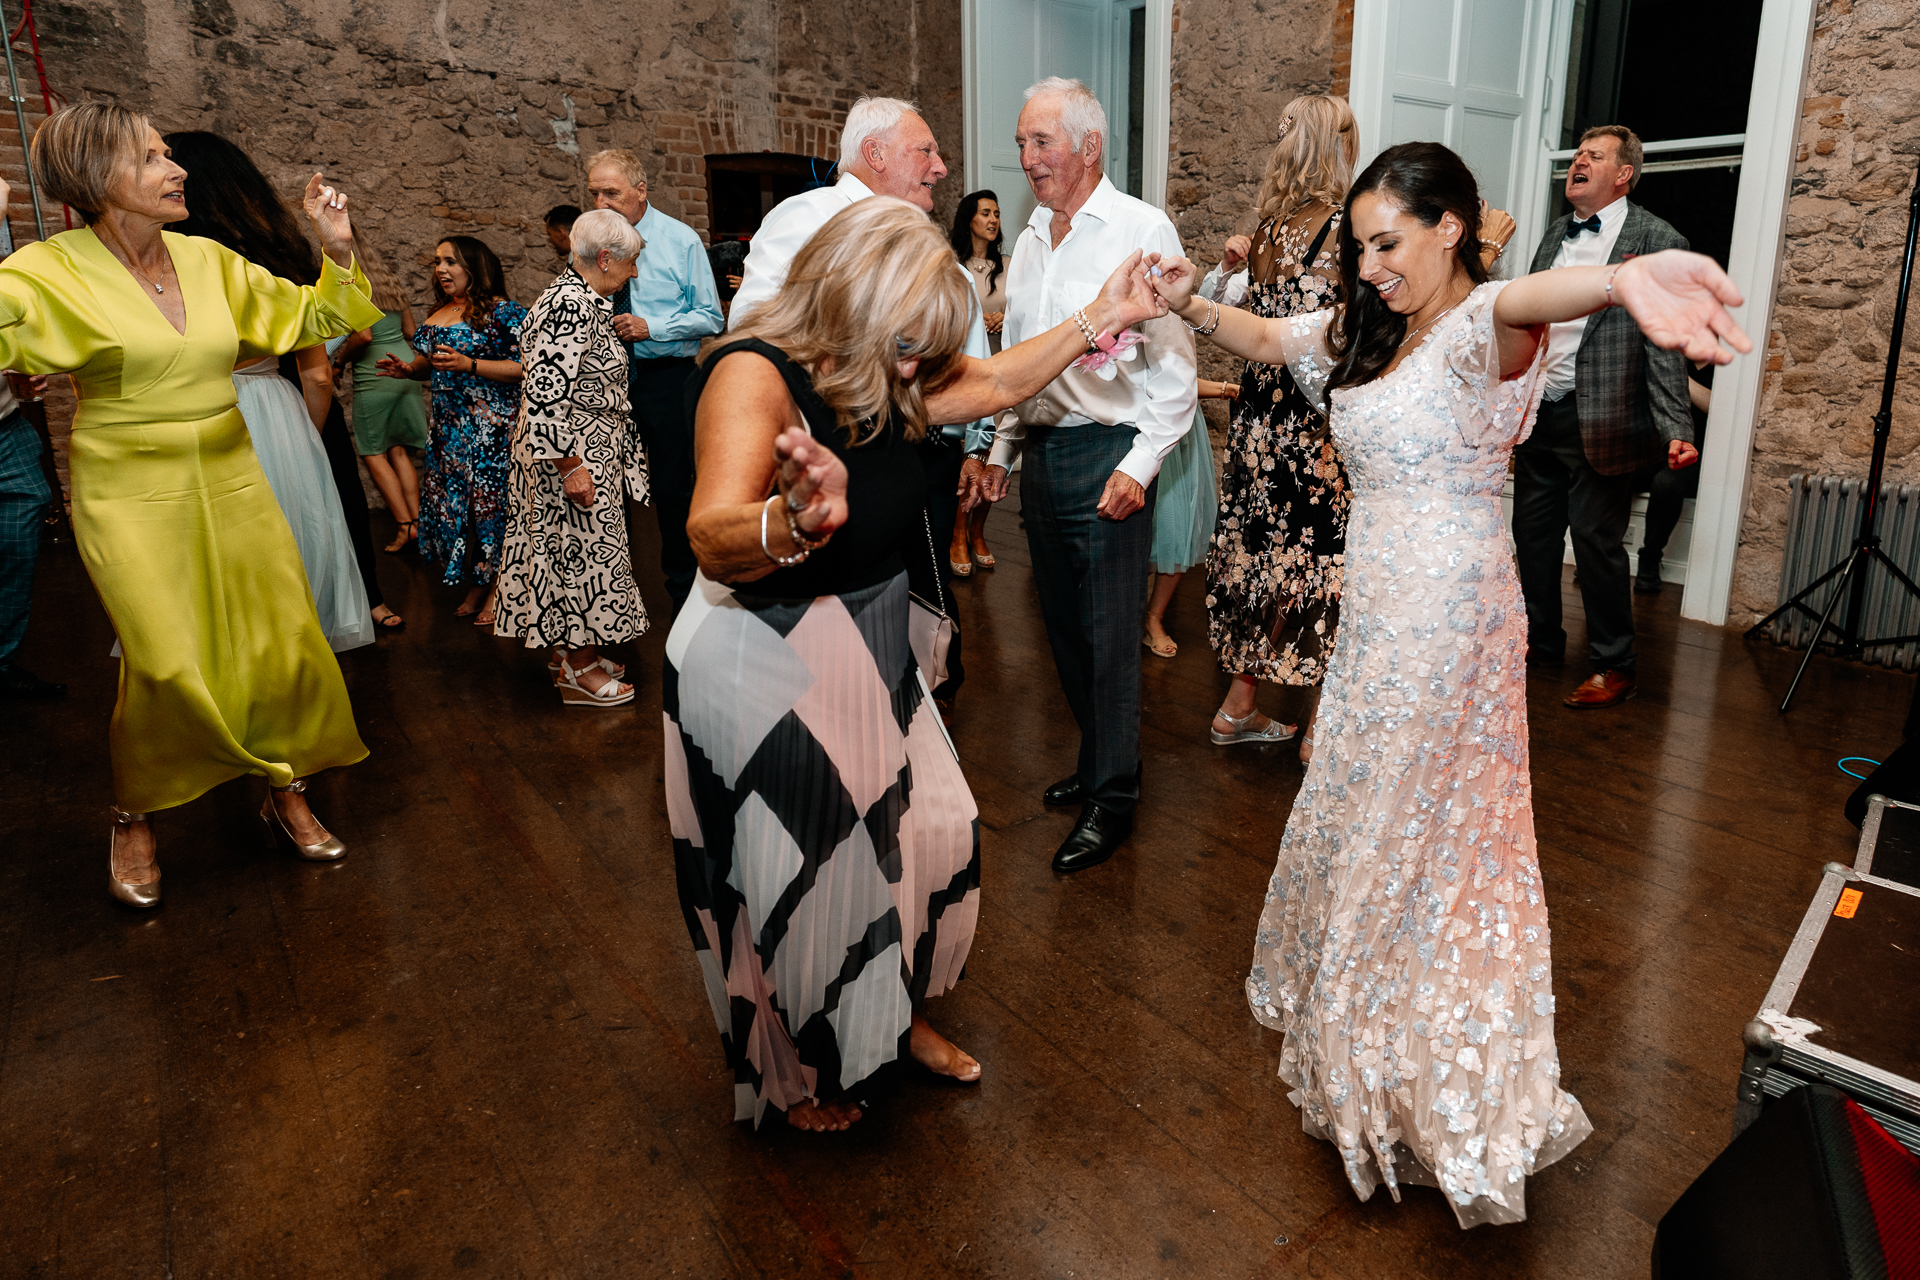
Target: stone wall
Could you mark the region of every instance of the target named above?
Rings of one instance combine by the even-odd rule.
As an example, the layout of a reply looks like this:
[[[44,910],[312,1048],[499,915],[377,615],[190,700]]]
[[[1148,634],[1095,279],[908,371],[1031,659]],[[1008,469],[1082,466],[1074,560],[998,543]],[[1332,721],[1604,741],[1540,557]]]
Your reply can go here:
[[[1817,13],[1783,258],[1728,621],[1742,626],[1775,607],[1788,504],[1787,476],[1799,472],[1865,478],[1889,341],[1908,200],[1920,154],[1920,7],[1907,0],[1826,0]],[[1920,482],[1920,314],[1911,315],[1904,339],[1887,474],[1896,483]]]
[[[580,157],[604,146],[630,147],[644,157],[658,206],[704,231],[708,217],[704,154],[769,150],[835,158],[845,110],[863,92],[920,98],[938,138],[957,157],[960,128],[959,19],[957,5],[854,0],[783,4],[771,0],[556,0],[534,5],[493,0],[155,0],[72,0],[35,6],[50,79],[67,97],[109,99],[150,110],[161,129],[210,128],[232,136],[291,191],[317,166],[353,194],[356,220],[408,270],[419,296],[428,292],[422,264],[447,233],[476,234],[502,256],[512,295],[529,303],[551,278],[554,262],[540,220],[557,203],[585,204]],[[949,208],[961,190],[957,177],[945,185]]]
[[[1350,56],[1353,0],[1307,0],[1301,4],[1274,0],[1177,0],[1174,11],[1171,129],[1167,207],[1189,256],[1206,268],[1217,262],[1227,237],[1255,230],[1254,202],[1265,163],[1277,139],[1281,110],[1293,97],[1310,92],[1345,93]],[[1202,376],[1237,382],[1240,363],[1206,343],[1201,344]],[[1214,426],[1224,425],[1225,413],[1219,402],[1207,402]]]

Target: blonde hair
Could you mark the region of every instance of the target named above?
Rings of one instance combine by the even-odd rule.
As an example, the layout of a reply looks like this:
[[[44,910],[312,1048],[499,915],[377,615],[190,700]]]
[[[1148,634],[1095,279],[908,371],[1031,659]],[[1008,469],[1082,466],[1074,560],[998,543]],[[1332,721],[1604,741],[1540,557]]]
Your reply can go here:
[[[1345,99],[1328,95],[1305,95],[1292,100],[1283,111],[1279,139],[1267,162],[1256,204],[1261,223],[1281,221],[1314,201],[1338,208],[1342,205],[1352,182],[1358,151],[1357,123]]]
[[[708,349],[754,337],[779,348],[811,374],[814,388],[856,446],[874,438],[897,413],[910,441],[923,437],[929,424],[922,385],[940,387],[966,341],[974,298],[971,280],[955,266],[947,240],[921,210],[902,200],[874,195],[831,217],[794,258],[782,288],[770,301],[754,309],[740,327],[708,342]],[[898,363],[918,359],[921,366],[914,381],[901,380]]]
[[[46,119],[35,133],[31,148],[32,173],[43,195],[79,211],[85,224],[91,227],[111,205],[115,187],[143,160],[151,127],[149,117],[111,103],[87,102],[68,106]]]
[[[352,233],[352,246],[355,259],[367,277],[372,289],[371,297],[374,305],[383,311],[394,312],[409,310],[410,306],[384,254],[371,247],[363,237],[361,229],[356,226]]]
[[[624,149],[604,149],[593,154],[586,160],[586,172],[589,178],[594,170],[603,166],[611,166],[618,170],[630,186],[639,187],[646,183],[646,173],[642,162],[634,151]]]

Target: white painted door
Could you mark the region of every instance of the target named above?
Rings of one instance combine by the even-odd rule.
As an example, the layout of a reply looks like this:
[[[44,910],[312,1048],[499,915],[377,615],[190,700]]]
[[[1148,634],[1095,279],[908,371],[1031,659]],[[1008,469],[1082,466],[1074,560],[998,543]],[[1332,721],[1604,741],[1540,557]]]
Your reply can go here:
[[[974,189],[989,188],[998,194],[1003,214],[1004,244],[1008,252],[1035,206],[1012,139],[1027,87],[1051,74],[1080,79],[1089,85],[1112,113],[1112,0],[975,0],[971,62],[976,90],[969,130],[975,146],[969,148],[968,180]]]
[[[1358,0],[1356,7],[1352,102],[1361,128],[1363,164],[1386,147],[1405,141],[1438,141],[1458,151],[1475,173],[1483,198],[1513,214],[1523,229],[1535,224],[1533,205],[1540,203],[1540,168],[1548,103],[1547,52],[1556,14],[1554,0]]]

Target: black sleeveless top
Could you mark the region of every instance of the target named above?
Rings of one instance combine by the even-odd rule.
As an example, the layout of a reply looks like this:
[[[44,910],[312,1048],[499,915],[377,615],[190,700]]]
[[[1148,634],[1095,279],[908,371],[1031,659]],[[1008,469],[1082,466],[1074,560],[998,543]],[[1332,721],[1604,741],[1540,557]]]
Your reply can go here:
[[[903,552],[909,553],[928,537],[923,524],[927,481],[917,446],[907,441],[897,418],[860,446],[850,446],[832,410],[816,394],[809,373],[779,349],[758,339],[746,339],[717,348],[688,380],[685,408],[691,436],[698,402],[713,368],[728,354],[746,349],[768,360],[780,372],[813,437],[841,459],[848,470],[848,521],[802,563],[739,585],[746,594],[788,599],[805,599],[853,591],[885,581],[903,571]],[[769,543],[778,547],[787,544],[778,507],[768,510]]]

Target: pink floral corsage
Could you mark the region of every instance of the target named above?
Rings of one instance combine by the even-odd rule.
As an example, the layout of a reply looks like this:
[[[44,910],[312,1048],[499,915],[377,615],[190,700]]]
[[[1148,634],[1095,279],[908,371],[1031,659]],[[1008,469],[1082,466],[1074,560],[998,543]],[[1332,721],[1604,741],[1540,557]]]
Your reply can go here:
[[[1071,368],[1093,372],[1103,380],[1110,381],[1117,375],[1119,362],[1136,358],[1136,349],[1144,340],[1143,335],[1130,329],[1115,337],[1103,330],[1095,339],[1095,345],[1100,349],[1088,353],[1073,362]]]

